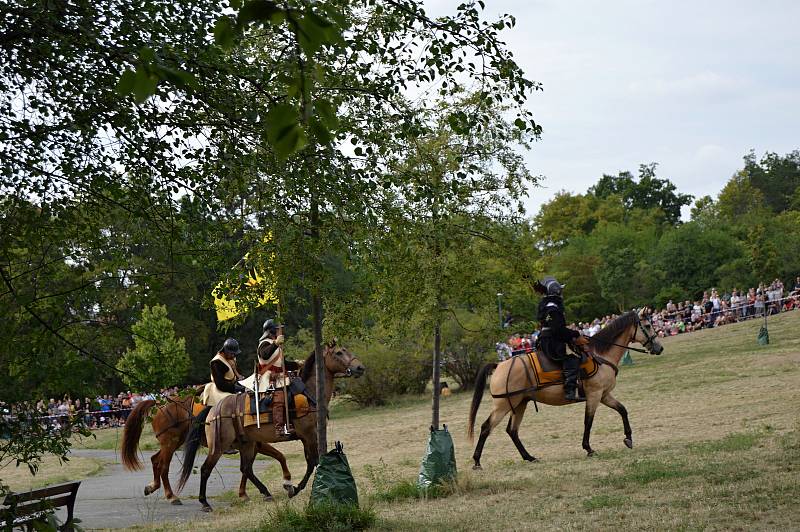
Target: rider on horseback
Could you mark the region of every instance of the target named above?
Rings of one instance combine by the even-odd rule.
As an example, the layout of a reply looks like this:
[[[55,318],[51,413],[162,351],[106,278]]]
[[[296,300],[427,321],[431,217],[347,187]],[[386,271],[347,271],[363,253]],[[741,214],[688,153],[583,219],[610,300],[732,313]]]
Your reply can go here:
[[[259,341],[257,350],[258,358],[258,371],[259,375],[266,372],[270,388],[274,389],[272,404],[273,423],[277,434],[289,434],[290,432],[285,415],[285,407],[286,395],[284,390],[289,384],[286,374],[285,362],[282,346],[284,342],[284,334],[277,334],[282,326],[275,323],[271,318],[263,323],[263,333]]]
[[[227,395],[244,392],[245,388],[237,382],[243,378],[239,372],[236,363],[236,356],[241,353],[238,340],[231,338],[225,340],[222,348],[210,362],[211,376],[211,382],[207,384],[203,392],[203,403],[207,406],[213,406],[223,399]]]
[[[567,328],[562,292],[564,287],[554,277],[548,276],[536,284],[536,290],[545,295],[539,304],[537,317],[542,327],[538,339],[539,348],[548,356],[557,361],[563,361],[564,386],[565,398],[568,402],[579,400],[577,393],[577,381],[580,363],[580,357],[572,353],[567,353],[566,344],[583,345],[588,344],[588,339],[577,331]]]

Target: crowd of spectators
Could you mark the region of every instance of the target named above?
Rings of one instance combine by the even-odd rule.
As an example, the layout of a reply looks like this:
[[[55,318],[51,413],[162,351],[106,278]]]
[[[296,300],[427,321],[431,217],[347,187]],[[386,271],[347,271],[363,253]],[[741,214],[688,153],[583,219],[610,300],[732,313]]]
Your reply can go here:
[[[73,399],[67,395],[60,399],[51,398],[47,400],[41,399],[35,405],[25,404],[15,405],[7,408],[10,414],[15,410],[15,406],[23,411],[29,412],[32,405],[37,417],[42,419],[55,430],[67,425],[71,421],[76,420],[91,429],[96,429],[122,426],[133,408],[143,400],[155,399],[156,395],[167,396],[177,393],[177,388],[162,389],[158,394],[144,394],[128,392],[121,392],[116,395],[98,395],[93,398],[87,397]]]
[[[721,294],[714,288],[704,292],[702,297],[694,301],[688,300],[681,302],[668,301],[664,309],[656,310],[647,307],[646,312],[650,315],[653,328],[660,338],[699,330],[792,310],[800,308],[800,275],[788,289],[778,278],[769,284],[762,283],[756,288],[741,290],[734,288]],[[538,332],[530,334],[513,334],[507,341],[496,344],[496,350],[499,360],[504,360],[516,354],[531,351],[535,345]],[[573,323],[569,326],[587,336],[592,336],[618,317],[615,313],[586,322]]]

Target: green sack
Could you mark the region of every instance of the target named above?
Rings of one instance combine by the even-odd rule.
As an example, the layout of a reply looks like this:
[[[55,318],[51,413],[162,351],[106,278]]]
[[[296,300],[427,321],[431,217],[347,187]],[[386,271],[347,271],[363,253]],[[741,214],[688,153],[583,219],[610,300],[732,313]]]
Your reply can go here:
[[[330,502],[358,505],[358,498],[356,484],[346,457],[343,452],[342,443],[337,441],[334,449],[321,457],[316,471],[311,494],[311,503]]]
[[[457,473],[454,444],[451,436],[445,424],[443,430],[431,430],[426,452],[422,462],[418,479],[418,487],[423,490],[426,490],[435,484],[448,480],[454,479]]]
[[[769,334],[766,326],[762,325],[758,334],[757,341],[759,345],[769,345]]]
[[[626,350],[626,351],[621,361],[621,365],[633,365],[634,361],[630,354],[630,350]]]

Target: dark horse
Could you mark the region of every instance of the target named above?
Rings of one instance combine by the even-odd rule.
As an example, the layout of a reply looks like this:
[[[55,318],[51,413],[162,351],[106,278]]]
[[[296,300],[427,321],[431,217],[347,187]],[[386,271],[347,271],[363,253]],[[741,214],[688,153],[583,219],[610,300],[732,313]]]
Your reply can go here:
[[[258,444],[286,441],[284,436],[277,434],[272,423],[263,423],[259,429],[255,424],[244,428],[244,443],[238,439],[234,418],[236,414],[236,396],[228,396],[211,409],[204,424],[199,423],[194,426],[187,437],[184,457],[179,484],[179,490],[184,486],[191,473],[203,430],[209,447],[208,455],[201,468],[201,479],[199,500],[205,511],[212,511],[206,497],[207,480],[223,451],[231,447],[240,449],[240,470],[259,490],[266,499],[271,499],[270,493],[254,474],[253,465]],[[337,345],[335,340],[324,347],[323,352],[325,371],[325,405],[329,403],[332,394],[334,376],[343,373],[357,377],[361,376],[365,370],[359,359],[343,347]],[[293,491],[294,495],[304,489],[310,476],[318,462],[317,437],[316,425],[317,419],[316,409],[312,409],[308,414],[294,421],[295,435],[303,444],[307,467],[304,477]],[[302,366],[301,377],[311,397],[315,396],[317,388],[314,353],[312,353]]]
[[[472,442],[476,417],[489,373],[494,369],[489,386],[493,397],[493,411],[482,425],[478,442],[473,456],[475,469],[481,469],[480,460],[484,445],[493,428],[511,411],[511,416],[506,430],[524,460],[535,461],[535,457],[529,454],[518,437],[518,431],[528,402],[532,400],[541,403],[557,406],[572,404],[564,399],[563,385],[555,385],[537,389],[529,376],[533,370],[527,357],[519,357],[519,361],[511,359],[498,363],[487,364],[480,371],[477,379],[469,416],[468,435]],[[583,447],[590,457],[594,452],[589,442],[594,415],[599,402],[617,411],[622,417],[625,435],[624,443],[629,449],[633,446],[632,433],[626,408],[610,394],[616,383],[619,362],[630,343],[639,342],[652,354],[661,354],[663,348],[658,342],[650,323],[643,313],[628,312],[613,321],[590,339],[586,350],[601,364],[593,376],[584,380],[583,384],[586,397]]]
[[[195,402],[195,395],[203,390],[201,385],[190,397],[169,397],[167,403],[157,407],[151,423],[155,435],[159,443],[159,450],[151,458],[154,480],[144,488],[144,494],[148,495],[158,490],[163,482],[165,498],[173,504],[181,504],[180,499],[173,493],[169,480],[170,463],[175,452],[184,443],[192,422],[203,408],[202,404]],[[121,447],[121,458],[124,468],[130,471],[139,470],[143,467],[138,456],[138,446],[144,422],[157,403],[153,400],[145,400],[136,405],[127,418],[123,432]],[[280,463],[285,486],[291,486],[291,476],[283,454],[267,443],[258,445],[257,452],[274,458]],[[246,488],[247,478],[243,475],[239,487],[239,498],[247,499]]]

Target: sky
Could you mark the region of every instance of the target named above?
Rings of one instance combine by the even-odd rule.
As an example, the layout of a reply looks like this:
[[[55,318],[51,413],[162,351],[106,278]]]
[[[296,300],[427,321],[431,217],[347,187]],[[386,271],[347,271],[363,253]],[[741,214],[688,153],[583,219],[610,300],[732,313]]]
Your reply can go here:
[[[516,16],[516,27],[501,34],[529,79],[541,82],[545,89],[530,96],[528,106],[543,129],[542,137],[527,155],[529,170],[544,177],[539,187],[531,190],[526,206],[531,216],[560,190],[582,194],[603,175],[626,170],[636,173],[640,163],[657,162],[657,176],[670,179],[682,193],[715,197],[728,180],[742,165],[742,157],[753,149],[760,157],[766,150],[783,154],[800,148],[800,41],[797,31],[800,14],[800,1],[642,0],[485,0],[488,19],[505,12]],[[448,0],[425,0],[428,15],[452,13],[459,2]]]

